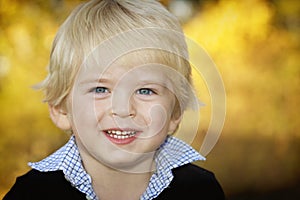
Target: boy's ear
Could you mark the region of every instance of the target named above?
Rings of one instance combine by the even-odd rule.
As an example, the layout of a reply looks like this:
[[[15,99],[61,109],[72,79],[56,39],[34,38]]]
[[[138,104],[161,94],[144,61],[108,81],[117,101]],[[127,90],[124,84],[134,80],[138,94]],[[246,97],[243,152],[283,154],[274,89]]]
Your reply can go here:
[[[71,125],[70,121],[68,117],[68,113],[63,109],[59,106],[57,106],[49,105],[49,108],[50,116],[54,124],[59,128],[65,131],[67,131],[71,130]]]

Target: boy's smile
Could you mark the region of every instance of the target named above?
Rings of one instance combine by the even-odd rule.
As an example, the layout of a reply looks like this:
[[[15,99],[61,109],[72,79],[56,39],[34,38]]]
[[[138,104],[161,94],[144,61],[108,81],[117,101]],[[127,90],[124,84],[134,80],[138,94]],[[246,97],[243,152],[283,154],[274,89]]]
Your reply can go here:
[[[115,144],[120,145],[128,144],[134,141],[138,136],[139,131],[129,129],[125,130],[123,128],[123,130],[116,128],[112,128],[114,129],[103,130],[103,131],[111,142]]]

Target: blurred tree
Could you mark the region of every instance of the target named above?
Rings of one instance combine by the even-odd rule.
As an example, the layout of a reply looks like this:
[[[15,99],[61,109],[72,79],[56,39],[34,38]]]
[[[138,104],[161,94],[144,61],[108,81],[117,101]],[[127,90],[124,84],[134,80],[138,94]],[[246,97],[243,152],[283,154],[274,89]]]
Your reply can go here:
[[[241,190],[260,191],[283,187],[299,181],[300,170],[296,167],[300,164],[299,150],[300,137],[299,130],[300,118],[297,106],[300,99],[300,73],[299,52],[300,2],[279,0],[274,1],[258,0],[246,0],[242,1],[230,0],[221,0],[216,3],[207,2],[200,7],[198,12],[184,27],[186,34],[204,47],[211,55],[219,68],[224,79],[227,96],[227,118],[221,143],[220,155],[215,159],[214,166],[223,166],[215,169],[220,175],[228,192]]]
[[[286,0],[213,0],[191,0],[193,7],[191,18],[184,23],[184,30],[188,37],[196,41],[208,51],[219,68],[224,80],[228,99],[227,119],[221,141],[210,156],[216,156],[207,161],[205,165],[216,172],[228,193],[233,193],[251,188],[255,190],[269,189],[281,187],[285,184],[295,182],[300,174],[298,167],[300,162],[299,154],[300,120],[298,105],[300,97],[300,69],[299,65],[300,39],[300,1]],[[0,153],[0,198],[14,182],[15,177],[27,171],[26,162],[39,160],[55,150],[66,141],[67,135],[55,128],[48,116],[47,105],[41,103],[42,94],[32,90],[31,86],[39,82],[45,77],[51,44],[58,27],[69,13],[81,0],[33,0],[29,1],[21,0],[0,0]],[[170,6],[180,0],[162,0],[165,6]],[[201,81],[199,77],[195,81]]]

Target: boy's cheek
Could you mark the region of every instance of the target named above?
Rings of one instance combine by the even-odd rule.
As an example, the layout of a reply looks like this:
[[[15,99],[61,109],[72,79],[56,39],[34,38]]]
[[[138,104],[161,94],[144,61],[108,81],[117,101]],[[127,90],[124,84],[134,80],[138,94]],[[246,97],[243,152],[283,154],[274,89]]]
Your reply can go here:
[[[95,109],[95,105],[91,102],[85,101],[82,99],[76,99],[78,100],[73,99],[71,106],[70,116],[69,119],[72,123],[72,127],[79,129],[82,127],[85,127],[91,124],[93,124],[97,123],[97,118]]]
[[[169,122],[170,118],[168,114],[166,109],[161,105],[158,104],[151,107],[148,111],[148,126],[151,131],[152,136],[154,136],[157,134],[161,133],[161,131],[165,129],[165,128]]]

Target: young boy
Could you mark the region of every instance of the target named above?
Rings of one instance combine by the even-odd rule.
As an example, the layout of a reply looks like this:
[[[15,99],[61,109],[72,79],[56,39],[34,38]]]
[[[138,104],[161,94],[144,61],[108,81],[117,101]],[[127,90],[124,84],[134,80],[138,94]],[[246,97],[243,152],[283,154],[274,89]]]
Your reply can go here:
[[[71,133],[70,141],[53,154],[38,163],[30,163],[32,170],[17,179],[15,184],[4,198],[4,200],[33,199],[72,199],[129,200],[142,199],[146,200],[157,199],[224,199],[223,191],[212,173],[190,163],[204,158],[184,142],[171,136],[178,128],[183,113],[193,102],[191,83],[191,68],[188,61],[187,49],[180,25],[177,21],[159,2],[152,0],[93,0],[82,4],[75,9],[61,27],[56,36],[51,53],[48,76],[40,86],[45,92],[45,100],[49,105],[51,119],[58,128]]]

